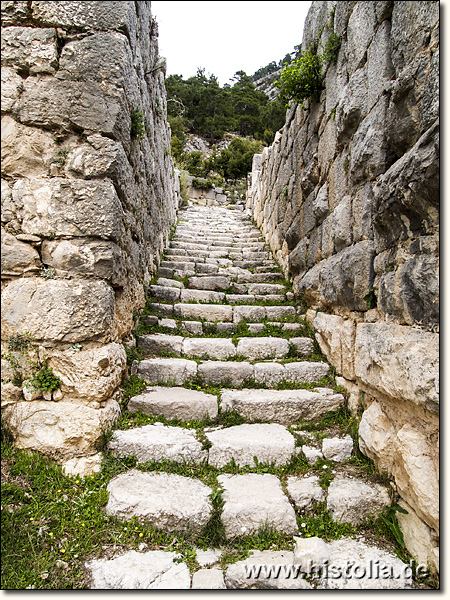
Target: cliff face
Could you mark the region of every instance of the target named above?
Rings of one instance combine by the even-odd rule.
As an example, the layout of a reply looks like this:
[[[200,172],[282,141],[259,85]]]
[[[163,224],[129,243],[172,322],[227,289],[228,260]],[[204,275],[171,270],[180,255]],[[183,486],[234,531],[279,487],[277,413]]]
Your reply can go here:
[[[64,457],[92,453],[102,431],[118,414],[117,390],[125,367],[125,352],[121,343],[133,329],[133,311],[144,305],[144,286],[151,278],[175,220],[179,200],[170,151],[170,132],[167,124],[163,60],[158,56],[157,27],[151,15],[150,2],[71,2],[2,2],[2,278],[3,298],[2,349],[3,377],[12,382],[4,387],[5,418],[20,445]],[[63,383],[56,391],[28,390],[28,381],[42,366],[50,367]],[[29,401],[23,401],[22,386]]]
[[[302,45],[304,49],[313,41],[324,43],[332,31],[342,39],[336,64],[328,63],[324,70],[324,87],[319,102],[310,102],[306,110],[294,104],[288,111],[286,123],[271,147],[255,157],[248,189],[247,208],[264,233],[285,271],[291,275],[297,296],[304,296],[310,309],[307,314],[321,346],[340,376],[340,381],[350,392],[351,407],[364,409],[360,430],[360,444],[363,451],[392,476],[410,515],[401,517],[408,548],[421,559],[437,565],[438,505],[438,420],[439,218],[439,2],[314,2],[307,17]]]

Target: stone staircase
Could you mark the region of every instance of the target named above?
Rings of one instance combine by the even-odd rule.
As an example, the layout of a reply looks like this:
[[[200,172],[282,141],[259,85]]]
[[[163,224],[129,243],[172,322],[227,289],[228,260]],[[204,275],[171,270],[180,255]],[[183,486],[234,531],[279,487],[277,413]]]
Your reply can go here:
[[[202,543],[195,550],[194,567],[187,565],[182,552],[150,548],[89,562],[93,589],[296,589],[328,588],[403,589],[414,585],[399,558],[365,539],[363,534],[325,541],[308,526],[308,514],[315,514],[321,505],[336,523],[357,527],[392,503],[388,490],[352,465],[353,438],[334,424],[316,437],[304,424],[339,412],[346,399],[336,388],[330,365],[322,359],[301,311],[257,227],[241,212],[228,207],[191,206],[181,211],[177,229],[161,264],[138,328],[137,349],[142,359],[133,363],[132,374],[144,380],[147,387],[128,401],[127,412],[151,417],[149,424],[115,430],[107,448],[116,458],[134,458],[134,466],[112,478],[108,486],[109,497],[106,512],[121,519],[138,519],[155,528]],[[244,560],[227,559],[227,546],[260,534],[263,530],[292,541],[290,550],[256,549]],[[353,575],[346,560],[367,570],[368,563],[383,564],[393,577]],[[213,522],[223,531],[220,545],[205,533]],[[332,577],[327,571],[329,564],[344,571],[344,576]]]

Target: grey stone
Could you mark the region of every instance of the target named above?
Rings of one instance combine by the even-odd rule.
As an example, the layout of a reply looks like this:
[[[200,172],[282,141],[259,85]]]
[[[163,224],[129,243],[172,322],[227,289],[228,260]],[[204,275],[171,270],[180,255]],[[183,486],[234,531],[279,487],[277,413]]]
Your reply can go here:
[[[206,276],[208,277],[193,277],[189,278],[189,287],[194,289],[203,290],[223,291],[230,287],[230,281],[227,277],[219,276],[212,277]]]
[[[212,303],[218,303],[222,302],[225,298],[225,294],[221,292],[210,291],[189,289],[182,289],[181,292],[181,296],[180,301],[188,303],[193,301],[197,302]]]
[[[212,322],[216,321],[229,322],[233,321],[233,309],[231,306],[223,305],[188,304],[175,304],[174,307],[175,314],[185,318],[190,318],[195,319],[202,318],[208,321]]]
[[[295,439],[282,425],[272,424],[255,424],[251,425],[240,425],[205,434],[212,445],[209,451],[209,464],[222,468],[233,460],[238,466],[255,466],[255,458],[260,463],[282,465],[289,461],[293,455],[295,446]]]
[[[224,577],[222,570],[217,568],[211,569],[202,569],[198,571],[193,574],[192,583],[192,589],[227,589],[225,584]]]
[[[139,462],[156,461],[165,460],[198,464],[206,460],[208,456],[207,451],[202,449],[202,444],[196,440],[194,431],[177,427],[170,427],[159,425],[148,425],[123,431],[116,430],[107,446],[116,456],[125,457],[135,456]]]
[[[175,354],[178,356],[181,355],[183,348],[183,338],[180,336],[176,336],[165,334],[145,334],[138,337],[138,347],[144,351],[153,354],[157,354],[167,352]]]
[[[158,550],[142,553],[132,550],[120,556],[110,559],[101,559],[89,561],[86,566],[92,577],[90,589],[99,590],[133,590],[162,589],[190,589],[190,571],[184,562],[174,562],[179,557],[175,553]]]
[[[262,337],[258,338],[241,338],[238,343],[237,348],[237,354],[245,356],[249,360],[254,361],[266,359],[282,358],[288,354],[289,350],[289,345],[288,341],[282,338],[266,337]]]
[[[308,361],[304,361],[300,362],[285,363],[285,376],[287,381],[301,383],[316,383],[318,382],[329,373],[330,367],[328,364],[324,363]]]
[[[194,377],[197,375],[197,363],[184,359],[173,359],[155,358],[153,359],[146,359],[141,361],[138,366],[138,375],[143,378],[148,384],[167,383],[171,383],[174,385],[182,385],[185,381]]]
[[[172,303],[179,302],[181,294],[184,291],[177,287],[168,287],[157,285],[151,285],[149,290],[151,295],[158,299],[166,301]]]
[[[198,365],[198,375],[203,378],[206,383],[215,384],[229,384],[233,386],[241,386],[245,381],[254,377],[254,367],[250,363],[244,362],[236,362],[230,361],[226,362],[214,361],[208,361]]]
[[[294,563],[300,565],[301,571],[305,573],[312,574],[325,566],[329,561],[329,550],[326,543],[320,537],[303,538],[295,537],[294,559]]]
[[[216,549],[209,549],[205,550],[196,549],[196,557],[198,564],[202,567],[207,567],[216,564],[222,555],[224,551]]]
[[[1,112],[11,112],[20,96],[20,94],[23,88],[23,80],[12,68],[4,67],[1,70]]]
[[[110,281],[113,285],[120,286],[126,285],[126,267],[124,253],[114,242],[81,238],[74,238],[63,240],[51,241],[43,240],[41,252],[43,262],[54,269],[84,276],[93,276]]]
[[[347,460],[351,457],[353,450],[353,439],[348,435],[342,439],[338,438],[325,438],[322,443],[322,455],[327,459],[336,462],[341,462]]]
[[[203,333],[203,326],[201,321],[183,321],[181,327],[182,330],[193,335],[202,335]]]
[[[131,398],[128,403],[127,410],[132,413],[140,411],[144,414],[156,415],[160,415],[168,419],[180,419],[186,421],[201,420],[207,417],[213,419],[217,416],[218,410],[217,400],[216,396],[198,391],[181,388],[154,387],[146,390],[143,394],[138,395]]]
[[[324,457],[321,451],[313,447],[302,445],[301,449],[306,458],[308,464],[312,465],[316,463],[316,462]]]
[[[263,383],[270,387],[275,387],[285,379],[285,370],[283,365],[278,363],[270,363],[264,362],[262,363],[256,363],[254,366],[254,375],[256,383]]]
[[[333,568],[334,572],[329,568],[320,579],[318,589],[341,589],[346,590],[363,589],[367,590],[380,589],[409,589],[413,586],[411,568],[393,555],[377,548],[370,546],[362,541],[344,537],[339,540],[335,540],[326,544],[328,554],[329,566]],[[315,565],[319,557],[312,553],[311,560]],[[354,565],[350,570],[349,565]]]
[[[161,277],[159,277],[156,284],[157,286],[161,286],[181,289],[185,287],[183,283],[173,279]]]
[[[345,399],[341,394],[335,394],[330,388],[318,388],[312,391],[308,390],[223,390],[221,394],[221,404],[222,410],[235,410],[249,420],[259,420],[284,424],[288,424],[303,418],[313,419],[331,410],[335,410]]]
[[[286,589],[291,590],[308,589],[312,589],[311,584],[306,581],[299,571],[298,567],[294,564],[292,552],[284,551],[272,551],[268,550],[264,551],[254,550],[248,558],[228,566],[225,576],[227,588],[232,589]]]
[[[183,353],[189,357],[206,357],[210,359],[224,360],[236,356],[236,348],[233,343],[232,340],[220,338],[185,338],[183,344]]]
[[[24,72],[34,75],[39,73],[54,74],[58,66],[58,58],[56,34],[56,30],[54,29],[23,27],[4,27],[2,30],[1,47],[2,57],[2,65],[15,68],[18,72]]]
[[[233,309],[233,322],[238,323],[242,321],[252,322],[253,321],[261,321],[265,318],[266,314],[266,308],[261,306],[234,306]]]
[[[390,505],[390,497],[388,491],[382,486],[378,484],[369,484],[359,480],[337,476],[329,485],[327,497],[327,508],[335,521],[340,522],[349,522],[355,525],[360,525],[362,522],[370,517],[376,517],[385,507]]]
[[[159,528],[165,531],[177,531],[198,534],[210,518],[212,510],[211,502],[209,498],[212,490],[198,480],[172,474],[158,473],[146,473],[135,470],[131,470],[113,478],[108,485],[109,498],[106,510],[107,514],[123,519],[130,519],[134,516],[148,524]]]
[[[19,217],[22,222],[22,231],[26,233],[43,235],[48,237],[55,236],[67,236],[71,237],[90,236],[117,241],[121,235],[122,209],[112,181],[107,179],[95,181],[69,180],[58,178],[45,179],[40,177],[29,180],[21,179],[15,183],[13,190],[13,199]]]
[[[218,476],[218,482],[224,490],[222,496],[224,503],[222,518],[227,538],[233,538],[237,536],[249,535],[258,531],[260,527],[269,526],[282,533],[290,535],[297,531],[297,525],[294,511],[287,498],[283,493],[280,482],[276,476],[267,474],[261,475],[257,474],[235,475],[226,474]]]
[[[289,343],[294,347],[296,351],[299,355],[306,356],[312,353],[314,349],[314,342],[311,338],[305,337],[293,337],[289,339]]]
[[[2,278],[17,277],[24,275],[32,275],[37,273],[41,265],[39,254],[31,245],[24,243],[16,239],[16,237],[6,232],[2,228],[1,235],[1,268]]]
[[[311,476],[307,477],[289,477],[287,480],[287,491],[297,507],[301,509],[306,509],[310,507],[313,502],[322,502],[325,498],[325,490],[319,485],[319,476]]]
[[[23,278],[10,282],[3,291],[2,306],[3,322],[2,335],[8,337],[19,334],[29,334],[36,340],[46,340],[76,343],[89,340],[107,341],[111,338],[114,313],[114,293],[111,287],[103,281],[89,280],[68,280],[29,278]]]

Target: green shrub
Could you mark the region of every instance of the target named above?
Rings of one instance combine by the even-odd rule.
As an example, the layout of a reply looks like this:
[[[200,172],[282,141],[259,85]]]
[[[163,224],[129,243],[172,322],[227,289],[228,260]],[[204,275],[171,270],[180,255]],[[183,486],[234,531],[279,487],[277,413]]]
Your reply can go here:
[[[145,126],[145,117],[144,113],[141,109],[137,108],[132,111],[131,116],[131,127],[130,134],[132,139],[136,139],[140,140],[144,138],[147,133]]]
[[[52,368],[47,366],[45,363],[38,372],[34,376],[31,380],[32,386],[38,389],[45,391],[49,391],[53,392],[60,387],[62,383],[61,379],[53,374]]]
[[[274,83],[280,90],[282,97],[286,100],[292,100],[299,103],[303,106],[304,101],[310,99],[318,101],[323,88],[321,67],[322,63],[321,57],[317,53],[317,48],[315,44],[311,44],[306,51],[302,52],[299,58],[287,66],[282,72],[279,80]]]
[[[340,47],[341,47],[341,37],[335,33],[331,33],[328,38],[325,44],[323,55],[323,61],[328,63],[336,64]]]

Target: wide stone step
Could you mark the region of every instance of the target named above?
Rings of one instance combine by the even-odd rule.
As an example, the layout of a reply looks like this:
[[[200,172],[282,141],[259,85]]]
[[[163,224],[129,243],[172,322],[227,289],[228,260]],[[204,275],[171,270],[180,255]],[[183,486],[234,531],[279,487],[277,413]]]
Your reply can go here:
[[[292,458],[295,452],[295,439],[284,426],[276,424],[251,424],[235,426],[206,433],[206,437],[211,443],[208,460],[209,464],[218,467],[223,467],[233,461],[237,466],[255,466],[255,458],[260,463],[279,465],[284,465]]]
[[[297,317],[296,309],[292,306],[252,306],[201,304],[178,303],[168,309],[173,314],[186,319],[203,319],[210,322],[231,322],[238,323],[242,321],[250,322],[254,323],[263,321],[267,319],[271,322],[283,322]]]
[[[145,392],[131,398],[128,403],[127,410],[132,413],[141,412],[146,415],[157,416],[161,416],[167,419],[179,419],[186,422],[205,419],[206,418],[213,419],[217,417],[218,411],[218,402],[216,396],[199,391],[186,389],[182,387],[154,387],[147,388]]]
[[[306,389],[288,390],[254,389],[232,390],[221,390],[221,411],[235,411],[249,421],[261,421],[285,424],[289,424],[301,419],[314,420],[328,412],[337,409],[344,401],[344,396],[328,388],[319,387],[312,390]]]
[[[222,514],[222,519],[225,529],[226,538],[230,538],[257,533],[261,527],[268,526],[281,533],[289,535],[295,534],[298,530],[294,510],[287,497],[282,490],[280,482],[276,476],[268,474],[256,474],[234,475],[225,474],[218,477],[218,482],[224,490],[222,496],[224,503]]]
[[[319,362],[305,361],[282,364],[275,362],[252,363],[244,361],[205,361],[198,364],[196,361],[179,358],[153,358],[142,360],[137,367],[137,373],[150,385],[164,384],[181,385],[198,376],[207,384],[222,385],[229,387],[241,387],[247,382],[253,382],[269,388],[275,388],[285,382],[292,384],[316,383],[329,373],[329,365]]]
[[[210,497],[213,490],[198,480],[174,474],[141,472],[134,469],[114,477],[107,486],[109,497],[106,507],[106,513],[122,519],[129,519],[136,517],[147,524],[166,531],[187,532],[198,535],[210,519],[212,512],[212,505]]]
[[[201,443],[196,439],[195,431],[178,427],[170,427],[162,425],[148,425],[127,430],[115,430],[107,448],[115,455],[121,458],[135,456],[139,463],[150,461],[161,461],[166,459],[171,461],[198,464],[208,459],[208,452],[204,450]]]

